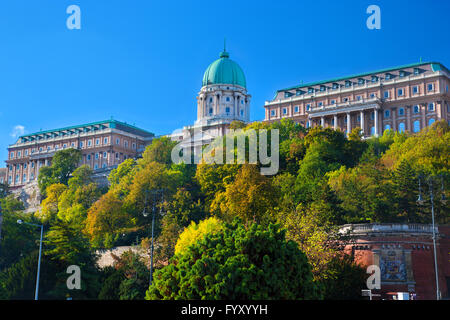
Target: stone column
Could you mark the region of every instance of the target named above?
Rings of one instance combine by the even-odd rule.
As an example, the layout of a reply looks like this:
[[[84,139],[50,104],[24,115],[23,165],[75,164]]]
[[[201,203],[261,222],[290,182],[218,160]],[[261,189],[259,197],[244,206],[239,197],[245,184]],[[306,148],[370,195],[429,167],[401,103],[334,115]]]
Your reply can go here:
[[[351,117],[350,113],[347,113],[347,136],[349,135],[352,129],[351,126]]]
[[[360,111],[360,126],[364,137],[365,133],[365,126],[364,111],[362,111],[364,110]]]
[[[234,98],[234,103],[232,115],[235,119],[237,114],[237,109],[239,98],[238,94],[235,93],[233,94]]]
[[[338,118],[336,113],[333,118],[334,120],[334,130],[337,130],[337,126]]]
[[[222,93],[220,92],[219,91],[218,95],[216,107],[216,111],[215,113],[216,115],[220,114],[220,108],[222,97]]]
[[[320,120],[322,122],[320,122],[322,127],[324,128],[325,127],[325,123],[323,115]]]
[[[378,117],[379,117],[378,113],[378,109],[374,109],[374,136],[376,136],[376,138],[379,134],[379,130],[378,126],[379,121]]]
[[[426,119],[426,113],[427,105],[426,103],[422,103],[420,106],[421,110],[421,128],[419,129],[422,129],[426,127],[427,126]]]
[[[412,106],[406,106],[406,130],[410,132],[412,132],[411,117],[411,110]]]
[[[397,131],[396,114],[396,108],[392,108],[391,110],[392,118],[392,129],[395,131]]]
[[[438,120],[442,119],[442,113],[443,115],[442,108],[443,104],[442,101],[437,101],[435,104],[436,112],[435,110],[436,114],[436,121],[440,121]]]
[[[203,98],[201,94],[198,98],[197,115],[197,119],[199,119],[203,118],[204,109],[203,102]]]

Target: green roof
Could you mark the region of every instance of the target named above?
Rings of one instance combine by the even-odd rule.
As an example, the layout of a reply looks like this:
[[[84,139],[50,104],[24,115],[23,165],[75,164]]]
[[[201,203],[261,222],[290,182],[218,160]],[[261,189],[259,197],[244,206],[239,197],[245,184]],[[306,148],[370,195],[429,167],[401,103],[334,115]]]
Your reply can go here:
[[[449,72],[449,70],[439,62],[420,62],[417,63],[405,65],[369,72],[343,77],[322,81],[313,82],[296,86],[291,87],[283,89],[277,90],[277,93],[290,90],[303,88],[333,82],[341,81],[353,78],[362,77],[378,73],[382,73],[396,70],[414,67],[431,64],[432,66],[432,70],[435,71],[443,69]]]
[[[147,136],[154,136],[154,134],[145,130],[139,128],[129,124],[115,120],[110,119],[112,120],[107,120],[78,125],[65,127],[56,129],[50,130],[41,131],[30,134],[20,136],[19,139],[37,135],[45,134],[59,131],[63,131],[80,128],[85,127],[100,125],[104,125],[109,124],[109,127],[112,128],[120,127],[124,127],[143,133]]]
[[[229,53],[224,50],[220,55],[220,58],[215,61],[209,65],[205,72],[203,77],[202,86],[214,84],[223,84],[238,85],[246,88],[246,81],[244,73],[240,66],[235,62],[229,58]]]

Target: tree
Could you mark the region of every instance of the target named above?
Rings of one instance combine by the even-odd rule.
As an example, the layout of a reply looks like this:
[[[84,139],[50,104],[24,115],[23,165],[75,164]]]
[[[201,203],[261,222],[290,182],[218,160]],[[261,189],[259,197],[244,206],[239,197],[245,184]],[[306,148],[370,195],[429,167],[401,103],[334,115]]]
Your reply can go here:
[[[146,299],[200,299],[205,300],[216,299],[245,300],[256,299],[260,300],[273,299],[315,299],[320,298],[306,257],[298,248],[294,242],[285,240],[285,232],[275,225],[265,227],[252,224],[246,229],[238,220],[226,226],[222,232],[207,235],[195,244],[188,247],[181,253],[173,257],[169,265],[155,272],[153,282],[146,294]]]
[[[241,218],[245,223],[250,222],[267,223],[273,219],[274,209],[277,205],[277,200],[278,196],[277,191],[273,186],[270,179],[260,174],[257,165],[243,165],[236,176],[235,180],[231,183],[226,185],[226,189],[223,193],[219,193],[213,203],[211,207],[217,207],[221,212],[224,217],[236,216]]]
[[[156,162],[168,165],[172,163],[171,157],[172,149],[176,146],[177,142],[172,140],[167,137],[157,138],[153,139],[151,144],[147,147],[142,156],[140,163],[145,163]]]
[[[367,275],[365,269],[354,262],[350,256],[345,255],[335,257],[329,262],[325,273],[319,282],[321,285],[323,292],[324,300],[359,300],[363,299],[361,295],[361,290],[366,288],[366,281]]]
[[[165,203],[164,208],[165,214],[161,221],[161,233],[157,240],[156,259],[157,261],[166,262],[172,257],[175,251],[175,245],[180,234],[191,222],[195,223],[205,217],[200,201],[196,201],[193,198],[191,193],[183,188],[180,188],[173,197],[173,199]]]
[[[53,275],[55,282],[54,286],[47,292],[48,296],[54,299],[64,299],[69,296],[75,299],[93,299],[97,297],[100,289],[99,278],[100,280],[100,272],[96,265],[97,256],[90,248],[88,239],[83,236],[76,227],[61,221],[56,221],[50,228],[46,235],[46,239],[44,243],[46,247],[44,254],[45,259],[52,261],[56,269]],[[77,265],[81,271],[81,288],[77,290],[69,290],[66,283],[68,277],[67,268],[72,265]]]
[[[214,234],[219,232],[223,229],[224,225],[220,220],[215,217],[211,217],[201,221],[198,224],[193,221],[180,235],[176,244],[174,252],[176,254],[180,254],[186,250],[190,246],[195,244],[209,234]]]
[[[38,248],[37,240],[39,240],[37,231],[32,228],[28,228],[18,224],[16,221],[20,219],[24,221],[35,223],[31,216],[22,212],[24,203],[10,195],[0,200],[3,217],[1,238],[0,241],[0,271],[9,267]]]
[[[113,267],[110,267],[104,270],[105,275],[103,285],[98,297],[101,300],[143,300],[145,296],[145,292],[148,287],[149,275],[149,271],[142,260],[138,253],[133,252],[130,250],[123,253],[120,257],[112,254],[115,261]]]
[[[117,235],[124,229],[133,226],[135,222],[132,217],[123,210],[122,206],[123,204],[121,200],[116,198],[113,193],[106,193],[96,202],[93,205],[88,211],[86,222],[85,232],[89,237],[91,242],[94,247],[103,247],[110,248],[113,244],[112,239],[117,238]]]
[[[47,197],[42,201],[41,205],[41,209],[34,214],[45,223],[55,219],[58,213],[58,206],[62,195],[68,188],[65,184],[56,183],[58,184],[53,184],[47,187]]]
[[[69,148],[56,152],[52,160],[52,164],[48,167],[44,167],[40,169],[38,179],[38,184],[41,194],[45,196],[47,187],[53,184],[58,183],[67,185],[69,179],[71,174],[77,167],[81,159],[81,151],[73,148]]]

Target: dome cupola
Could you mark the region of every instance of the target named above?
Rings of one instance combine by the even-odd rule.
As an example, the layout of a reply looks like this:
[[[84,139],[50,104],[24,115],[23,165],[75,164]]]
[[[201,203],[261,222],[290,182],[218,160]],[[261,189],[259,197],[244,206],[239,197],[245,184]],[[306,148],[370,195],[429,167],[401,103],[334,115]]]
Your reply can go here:
[[[237,85],[246,88],[246,81],[244,73],[240,66],[235,62],[229,58],[229,53],[225,50],[220,54],[220,58],[215,61],[209,65],[205,72],[203,77],[202,86],[221,84]]]

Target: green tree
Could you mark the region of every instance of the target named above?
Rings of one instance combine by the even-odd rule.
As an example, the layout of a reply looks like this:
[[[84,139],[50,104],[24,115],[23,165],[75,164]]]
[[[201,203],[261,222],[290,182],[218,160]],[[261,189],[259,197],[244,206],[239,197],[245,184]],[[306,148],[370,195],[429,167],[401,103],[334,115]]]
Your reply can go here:
[[[146,299],[228,299],[232,300],[267,299],[315,299],[320,298],[306,257],[293,241],[285,242],[285,232],[273,224],[266,227],[253,224],[246,229],[238,220],[225,227],[223,232],[208,235],[194,245],[190,246],[182,253],[173,257],[169,265],[155,272],[154,281],[147,292]]]
[[[105,275],[103,283],[104,283],[98,297],[101,300],[143,300],[145,296],[145,292],[148,287],[149,277],[149,271],[139,254],[130,250],[125,252],[120,256],[112,255],[115,261],[113,267],[106,268],[104,271]]]
[[[45,196],[47,187],[55,183],[59,183],[67,185],[71,174],[77,167],[81,159],[81,151],[73,148],[69,148],[56,152],[52,160],[51,166],[41,168],[39,172],[38,180],[38,184],[41,194]]]
[[[261,175],[256,165],[243,165],[238,172],[235,179],[232,183],[226,185],[225,191],[216,195],[212,208],[217,207],[220,211],[223,217],[232,218],[236,216],[240,218],[246,223],[250,222],[267,223],[274,220],[274,209],[277,205],[277,201],[278,197],[277,190],[272,184],[270,178]]]

